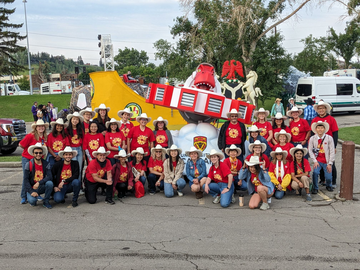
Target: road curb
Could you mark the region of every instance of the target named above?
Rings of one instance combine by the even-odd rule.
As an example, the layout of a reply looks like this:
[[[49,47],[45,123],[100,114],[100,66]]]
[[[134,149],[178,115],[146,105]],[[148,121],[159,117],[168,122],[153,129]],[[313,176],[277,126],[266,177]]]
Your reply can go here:
[[[22,163],[20,162],[0,162],[0,168],[19,168],[19,167],[21,168],[22,167]]]
[[[338,139],[338,142],[341,144],[345,143],[344,142],[344,140]],[[355,145],[355,149],[360,149],[360,145],[356,144]]]

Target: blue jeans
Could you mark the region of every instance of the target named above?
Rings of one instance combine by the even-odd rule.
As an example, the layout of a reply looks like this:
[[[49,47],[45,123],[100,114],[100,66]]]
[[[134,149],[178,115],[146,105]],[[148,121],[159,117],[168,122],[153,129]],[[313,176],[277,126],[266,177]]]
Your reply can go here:
[[[231,202],[233,193],[234,193],[234,186],[233,182],[229,191],[223,194],[221,194],[222,190],[228,187],[228,183],[221,182],[215,183],[216,182],[211,182],[209,185],[210,192],[209,190],[209,192],[212,197],[220,196],[221,195],[220,201],[220,205],[225,208],[229,206]],[[205,191],[205,185],[204,183],[203,188]]]
[[[57,203],[59,203],[63,201],[65,197],[66,193],[74,192],[74,193],[72,201],[77,201],[80,190],[80,182],[78,179],[74,179],[71,183],[67,184],[64,184],[62,189],[60,189],[60,191],[54,193],[54,201]]]
[[[172,184],[168,183],[164,183],[164,192],[165,196],[169,198],[174,196],[174,190],[172,186]],[[176,183],[177,188],[178,188],[177,190],[181,192],[182,190],[186,185],[186,183],[184,179],[183,178],[179,178]]]
[[[282,199],[284,197],[285,193],[285,191],[281,191],[277,190],[275,192],[275,198],[278,199]]]
[[[234,183],[234,190],[238,190],[245,191],[247,190],[247,182],[244,180],[242,180],[242,182],[241,186],[238,185],[239,179],[238,175],[237,175],[233,177]]]
[[[21,191],[21,199],[25,198],[25,199],[27,198],[26,189],[25,191],[24,177],[23,178],[23,179]],[[25,169],[25,167],[26,163],[30,161],[31,160],[24,157],[22,157],[22,165],[23,175],[24,175]]]
[[[50,166],[51,169],[55,163],[55,158],[49,153],[46,160],[49,162]],[[55,153],[54,151],[54,153],[57,157],[58,153]]]
[[[79,153],[71,160],[77,160],[79,163],[79,168],[80,172],[82,171],[83,157],[82,147],[72,147],[72,150],[75,150]],[[82,179],[82,177],[80,174],[80,179]]]
[[[313,169],[313,190],[318,190],[318,177],[320,173],[320,170],[323,169],[325,177],[326,185],[328,187],[332,187],[332,173],[329,173],[326,168],[327,166],[327,164],[326,163],[322,163],[318,162],[319,166],[318,167]]]
[[[140,179],[140,181],[143,185],[144,187],[146,182],[146,177],[144,176],[140,176],[139,181]]]
[[[38,193],[38,195],[45,193],[44,201],[45,203],[49,203],[49,201],[51,194],[53,190],[53,182],[51,181],[47,181],[45,184],[39,185],[38,189],[34,191]],[[34,206],[37,202],[37,198],[32,196],[31,195],[28,191],[27,194],[27,199],[30,204]]]

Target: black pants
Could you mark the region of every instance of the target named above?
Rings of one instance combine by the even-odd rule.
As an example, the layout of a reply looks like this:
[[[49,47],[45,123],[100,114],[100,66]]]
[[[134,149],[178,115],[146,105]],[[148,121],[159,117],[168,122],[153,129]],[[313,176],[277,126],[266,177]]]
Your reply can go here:
[[[115,187],[118,192],[118,197],[122,198],[123,197],[124,197],[128,189],[127,190],[128,185],[127,182],[117,182],[116,186]]]
[[[90,204],[95,204],[97,200],[97,199],[96,195],[98,187],[102,187],[102,188],[106,189],[106,200],[111,200],[112,198],[113,184],[111,185],[107,185],[104,183],[93,183],[86,179],[85,182],[85,196],[87,200]]]

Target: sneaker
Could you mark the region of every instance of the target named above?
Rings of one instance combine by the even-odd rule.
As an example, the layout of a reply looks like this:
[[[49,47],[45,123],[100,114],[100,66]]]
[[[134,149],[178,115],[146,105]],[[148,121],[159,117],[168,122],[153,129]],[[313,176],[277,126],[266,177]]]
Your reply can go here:
[[[30,206],[34,207],[38,206],[37,205],[36,201],[34,204],[30,204]]]
[[[267,199],[267,204],[271,203],[271,197]]]
[[[52,205],[48,202],[44,202],[43,204],[43,208],[44,207],[48,209],[52,209]]]
[[[204,192],[200,191],[195,193],[196,199],[200,199],[203,198],[203,193]]]
[[[231,203],[235,203],[236,201],[235,196],[236,195],[232,194],[232,198]]]
[[[59,202],[62,204],[66,203],[65,202],[65,199]]]
[[[77,207],[78,205],[77,201],[72,201],[72,207]]]
[[[332,184],[332,188],[335,189],[337,188],[337,185],[336,184]]]
[[[315,190],[312,190],[312,194],[318,194],[318,190],[317,189],[313,189]]]
[[[155,192],[151,191],[150,190],[149,195],[155,195]],[[179,194],[179,196],[180,196],[180,195]]]
[[[261,208],[260,206],[260,210],[266,210],[270,208],[269,204],[267,203],[262,203]]]
[[[22,198],[21,200],[21,204],[27,204],[27,202],[26,198]]]
[[[111,199],[107,199],[109,200],[105,200],[106,205],[107,204],[113,205],[116,203]]]
[[[80,195],[84,195],[85,193],[85,192],[82,188],[79,193],[79,197]]]
[[[179,191],[177,191],[179,197],[182,197],[184,195],[183,192]]]
[[[218,195],[214,198],[213,203],[216,204],[220,203],[220,199],[221,197],[222,196]]]
[[[38,196],[37,199],[37,201],[42,202],[43,201],[43,197],[42,196]]]
[[[333,192],[334,191],[333,187],[331,187],[327,186],[326,189],[327,190],[330,192]]]
[[[311,195],[309,194],[307,194],[306,197],[306,201],[312,201]]]

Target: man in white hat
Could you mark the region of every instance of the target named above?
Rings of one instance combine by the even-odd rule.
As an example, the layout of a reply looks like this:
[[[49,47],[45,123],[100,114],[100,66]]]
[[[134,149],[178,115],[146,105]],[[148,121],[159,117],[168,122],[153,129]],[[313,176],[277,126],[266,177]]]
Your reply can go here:
[[[29,147],[28,150],[29,154],[34,157],[25,165],[24,178],[24,183],[28,201],[31,206],[36,206],[37,201],[43,201],[43,206],[48,209],[51,209],[52,207],[49,201],[53,188],[52,176],[50,167],[49,163],[42,158],[42,157],[47,155],[47,147],[42,145],[41,143],[37,143]],[[44,199],[39,195],[45,193]]]
[[[235,109],[232,109],[227,115],[230,121],[226,121],[222,126],[219,133],[218,140],[218,147],[225,154],[225,148],[229,147],[233,144],[241,149],[241,153],[245,153],[244,143],[246,139],[246,132],[245,125],[238,120],[242,114]],[[244,159],[243,154],[239,154],[238,158],[242,163]],[[224,157],[228,157],[226,153]]]
[[[82,123],[85,134],[89,133],[89,127],[90,123],[94,117],[96,112],[92,111],[91,106],[80,111],[80,115],[83,116],[84,120]]]
[[[85,194],[87,201],[91,204],[96,203],[97,199],[96,195],[98,187],[102,187],[106,188],[106,196],[105,203],[112,205],[116,203],[112,199],[113,184],[111,172],[112,168],[110,160],[105,158],[110,154],[110,151],[106,151],[104,147],[99,147],[98,150],[93,152],[94,159],[90,162],[86,170],[85,190]]]
[[[294,118],[292,119],[294,120],[290,122],[290,125],[291,137],[293,145],[296,146],[300,143],[303,147],[307,147],[308,143],[308,139],[309,139],[311,134],[311,130],[308,123],[305,119],[300,118],[300,116],[303,112],[303,110],[296,107],[294,107],[289,111],[287,112],[287,116]]]
[[[53,180],[54,188],[54,201],[57,203],[65,203],[65,194],[72,192],[74,193],[72,201],[72,206],[77,208],[78,204],[77,201],[80,190],[81,184],[79,178],[79,165],[78,161],[71,159],[77,155],[77,151],[72,149],[69,145],[64,150],[60,151],[58,155],[62,160],[54,164],[51,171]]]
[[[336,149],[338,141],[338,130],[339,130],[337,122],[334,117],[333,118],[330,114],[331,108],[330,104],[327,103],[323,101],[319,101],[318,104],[314,105],[314,110],[317,112],[318,116],[313,119],[312,123],[320,121],[327,122],[329,125],[329,129],[326,134],[327,134],[333,137],[335,150]],[[337,172],[335,164],[335,160],[332,167],[332,184],[334,188],[336,188]],[[325,179],[323,170],[320,171],[320,176],[321,182],[325,183]]]

